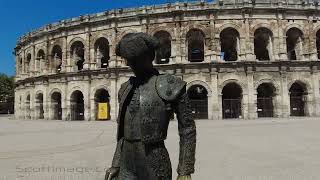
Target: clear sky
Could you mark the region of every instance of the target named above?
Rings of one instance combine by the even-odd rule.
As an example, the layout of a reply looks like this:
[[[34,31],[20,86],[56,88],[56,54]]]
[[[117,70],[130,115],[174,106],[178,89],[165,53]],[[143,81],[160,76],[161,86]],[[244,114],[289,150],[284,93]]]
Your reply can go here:
[[[14,56],[12,53],[17,41],[18,37],[28,32],[41,27],[47,24],[59,21],[60,20],[75,17],[84,14],[90,14],[100,12],[111,9],[118,8],[134,7],[146,5],[159,4],[178,1],[179,0],[52,0],[0,0],[0,16],[1,20],[0,25],[0,73],[4,73],[10,75],[14,75],[14,67],[15,63]]]

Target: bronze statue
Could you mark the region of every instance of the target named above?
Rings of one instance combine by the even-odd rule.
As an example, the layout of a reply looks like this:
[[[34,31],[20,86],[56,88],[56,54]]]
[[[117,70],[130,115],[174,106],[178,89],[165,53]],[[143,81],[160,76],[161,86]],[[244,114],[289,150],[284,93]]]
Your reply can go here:
[[[148,34],[142,33],[131,33],[123,38],[118,44],[116,48],[116,54],[126,60],[128,65],[133,71],[136,77],[131,77],[128,81],[122,84],[118,94],[119,107],[117,141],[118,141],[116,151],[112,163],[112,167],[107,170],[105,180],[117,179],[118,180],[172,180],[172,174],[171,164],[167,150],[164,144],[167,134],[168,124],[174,113],[177,115],[180,140],[179,164],[177,169],[178,175],[178,180],[191,180],[191,175],[194,171],[196,140],[196,129],[194,120],[191,113],[189,99],[186,92],[186,83],[179,78],[166,74],[160,74],[153,66],[152,62],[155,57],[155,51],[159,45],[158,40]]]

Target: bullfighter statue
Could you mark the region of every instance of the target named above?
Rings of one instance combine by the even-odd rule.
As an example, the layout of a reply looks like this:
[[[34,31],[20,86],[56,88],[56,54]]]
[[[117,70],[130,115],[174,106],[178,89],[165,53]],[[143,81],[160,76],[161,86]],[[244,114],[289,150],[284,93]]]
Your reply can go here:
[[[168,74],[160,74],[153,66],[152,62],[155,58],[155,52],[159,45],[159,41],[150,35],[143,33],[130,33],[120,40],[116,48],[116,55],[121,57],[126,60],[127,65],[131,68],[135,76],[130,78],[127,82],[123,83],[118,93],[119,109],[119,114],[117,120],[118,125],[117,140],[117,147],[113,158],[112,165],[106,172],[105,180],[172,180],[172,170],[168,152],[163,141],[166,139],[169,122],[175,112],[178,122],[178,128],[180,139],[179,163],[177,168],[178,180],[191,180],[191,175],[194,171],[196,142],[196,126],[191,112],[189,99],[186,90],[186,83],[179,78]]]

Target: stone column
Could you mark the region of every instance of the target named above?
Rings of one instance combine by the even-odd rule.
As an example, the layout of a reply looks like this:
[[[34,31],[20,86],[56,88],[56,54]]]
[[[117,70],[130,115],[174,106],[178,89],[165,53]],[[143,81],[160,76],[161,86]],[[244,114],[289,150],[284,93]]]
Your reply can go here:
[[[285,71],[286,68],[285,67],[281,67],[282,71],[281,69],[281,108],[282,112],[281,113],[281,117],[286,118],[290,116],[290,98],[288,86],[287,75]]]
[[[111,120],[116,120],[116,119],[118,115],[118,92],[121,86],[121,83],[117,77],[116,74],[112,73],[111,74],[110,81],[111,85],[110,86],[110,91],[112,92],[108,92],[110,96],[109,102],[110,108],[110,112]]]
[[[240,54],[242,54],[243,50],[245,51],[245,61],[255,61],[256,59],[254,52],[254,44],[253,37],[251,37],[250,32],[249,18],[249,14],[245,14],[245,19],[244,17],[245,23],[244,22],[245,36],[245,43],[237,46],[241,46]],[[244,60],[244,59],[240,57],[240,60]],[[242,33],[240,32],[239,32],[240,34]],[[240,43],[242,42],[241,40]]]
[[[320,106],[320,83],[319,85],[320,78],[320,74],[317,66],[313,66],[312,71],[313,72],[312,75],[313,92],[313,104],[314,110],[312,115],[310,116],[314,116],[319,117],[320,115],[320,110],[319,112]]]
[[[223,106],[221,105],[223,104],[222,100],[223,102],[222,96],[223,96],[222,91],[222,89],[220,93],[220,88],[218,93],[217,91],[218,97],[218,104],[219,110],[217,111],[219,111],[218,115],[218,119],[223,119]]]
[[[70,68],[68,68],[69,66],[68,67],[69,63],[69,54],[67,40],[67,36],[63,37],[63,39],[62,44],[63,42],[61,49],[62,47],[62,57],[61,72],[70,72]]]
[[[182,35],[181,36],[182,31],[181,29],[181,25],[180,23],[176,23],[176,29],[175,33],[176,41],[176,63],[178,64],[185,63],[185,56],[183,57],[181,56],[184,54],[186,53],[181,53],[184,51],[185,45],[185,37],[181,37]]]
[[[91,121],[95,121],[96,119],[96,110],[95,97],[91,98],[90,99],[90,108],[91,106],[90,111],[90,119]]]
[[[85,48],[84,52],[85,56],[84,54],[85,61],[83,67],[84,70],[88,70],[90,67],[91,60],[90,53],[90,43],[91,37],[90,28],[86,28],[86,37],[84,47]]]
[[[252,67],[248,67],[247,70],[247,77],[248,95],[248,118],[250,119],[254,119],[258,117],[257,110],[257,92],[254,86],[254,81],[253,72],[254,74]]]
[[[281,61],[287,61],[288,59],[287,51],[286,36],[283,32],[283,31],[285,28],[281,20],[278,20],[279,38],[278,36],[279,40],[278,44],[279,46],[279,56]]]
[[[218,73],[216,68],[211,68],[211,85],[212,93],[210,97],[208,97],[209,102],[209,109],[210,107],[209,112],[212,112],[211,116],[208,117],[215,120],[219,119],[220,109],[219,99],[218,88]]]
[[[242,101],[241,105],[242,109],[241,107],[242,111],[242,118],[240,119],[247,119],[251,118],[249,116],[249,105],[250,101],[249,98],[249,94],[247,93],[243,93]]]
[[[90,96],[91,98],[91,89],[90,91],[91,85],[91,80],[89,77],[87,80],[88,82],[87,93],[82,94],[84,95],[84,120],[88,121],[92,120],[91,117],[91,109],[95,109],[91,106]]]

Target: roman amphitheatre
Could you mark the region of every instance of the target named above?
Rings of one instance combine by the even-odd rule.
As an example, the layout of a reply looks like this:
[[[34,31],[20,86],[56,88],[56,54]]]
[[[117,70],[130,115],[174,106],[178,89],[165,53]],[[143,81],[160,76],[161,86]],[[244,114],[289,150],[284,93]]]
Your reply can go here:
[[[193,113],[197,119],[253,119],[269,117],[284,118],[296,116],[320,117],[319,71],[320,67],[320,14],[318,1],[292,0],[222,0],[214,2],[174,3],[126,9],[117,9],[73,18],[46,25],[23,36],[18,40],[15,50],[16,65],[15,116],[20,119],[73,120],[93,121],[98,119],[98,103],[108,103],[109,119],[115,119],[118,112],[117,94],[121,84],[133,75],[123,59],[115,55],[115,46],[120,39],[130,33],[145,32],[159,39],[161,44],[154,61],[155,67],[162,73],[174,74],[187,82],[187,91],[192,103]]]

